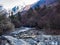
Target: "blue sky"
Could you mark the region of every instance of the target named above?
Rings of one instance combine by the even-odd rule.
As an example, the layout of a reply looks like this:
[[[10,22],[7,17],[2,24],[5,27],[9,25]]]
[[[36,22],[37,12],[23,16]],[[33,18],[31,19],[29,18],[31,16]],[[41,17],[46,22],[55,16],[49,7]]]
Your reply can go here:
[[[7,10],[13,8],[14,6],[18,6],[21,7],[21,6],[25,7],[26,5],[30,5],[35,3],[40,0],[0,0],[0,5],[4,5],[2,6],[7,9]]]

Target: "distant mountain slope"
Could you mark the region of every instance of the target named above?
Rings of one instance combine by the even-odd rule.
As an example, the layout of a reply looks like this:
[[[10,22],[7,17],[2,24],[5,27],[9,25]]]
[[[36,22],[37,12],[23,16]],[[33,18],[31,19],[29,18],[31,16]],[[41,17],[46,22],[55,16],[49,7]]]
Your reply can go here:
[[[27,5],[23,8],[21,12],[24,13],[30,9],[30,8],[34,8],[38,5],[41,6],[42,5],[46,5],[47,6],[54,3],[56,4],[56,2],[60,1],[58,0],[41,0],[36,3],[31,5]],[[18,11],[17,10],[17,12],[18,12]]]
[[[33,5],[31,6],[34,7],[37,5],[40,5],[38,6],[43,5],[47,5],[52,4],[59,1],[56,0],[41,0],[39,1]]]
[[[29,5],[23,8],[25,9],[26,8],[28,9],[24,10],[22,11],[25,12],[26,12],[26,10],[29,10],[31,8],[32,8],[34,9],[37,5],[41,6],[42,5],[46,5],[47,6],[51,4],[52,4],[56,3],[55,4],[60,0],[41,0],[36,3],[31,5]]]

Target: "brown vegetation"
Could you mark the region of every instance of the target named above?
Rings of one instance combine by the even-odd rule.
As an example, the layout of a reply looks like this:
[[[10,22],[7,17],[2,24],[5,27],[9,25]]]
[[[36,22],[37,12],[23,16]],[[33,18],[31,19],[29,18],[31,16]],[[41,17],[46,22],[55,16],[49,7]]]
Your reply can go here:
[[[10,32],[14,30],[14,26],[11,22],[9,18],[7,18],[5,14],[3,15],[2,13],[0,16],[0,35],[8,33],[9,35],[9,31]]]
[[[46,34],[60,34],[60,31],[57,30],[60,30],[60,4],[57,5],[52,7],[48,7],[44,6],[45,7],[41,8],[36,9],[36,7],[34,11],[33,9],[32,11],[28,13],[28,15],[23,15],[22,17],[23,20],[23,16],[24,16],[24,21],[26,19],[28,21],[26,21],[28,25],[34,27],[42,29],[45,29],[45,32],[49,32]],[[50,33],[49,31],[50,29]],[[29,11],[30,11],[30,10],[29,9]]]

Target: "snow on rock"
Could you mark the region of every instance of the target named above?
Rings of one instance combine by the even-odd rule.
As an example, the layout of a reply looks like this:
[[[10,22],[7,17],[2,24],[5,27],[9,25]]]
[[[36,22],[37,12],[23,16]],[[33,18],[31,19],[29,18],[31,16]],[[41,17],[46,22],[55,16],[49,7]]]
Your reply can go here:
[[[19,34],[21,32],[27,31],[32,29],[34,28],[28,28],[24,27],[26,28],[22,27],[21,29],[15,29],[17,30],[11,33],[14,34]]]
[[[5,36],[3,37],[8,38],[6,39],[10,41],[12,45],[30,45],[30,44],[21,39],[18,39],[11,36]],[[6,43],[6,45],[7,45],[7,44]]]

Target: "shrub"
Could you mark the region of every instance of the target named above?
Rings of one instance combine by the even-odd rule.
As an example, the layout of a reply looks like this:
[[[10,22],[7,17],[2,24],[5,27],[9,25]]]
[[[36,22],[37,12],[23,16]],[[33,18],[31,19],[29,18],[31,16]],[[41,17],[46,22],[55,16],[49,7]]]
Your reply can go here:
[[[6,14],[2,15],[4,14],[0,14],[0,35],[8,33],[9,35],[9,31],[10,32],[14,30],[14,26],[9,19],[9,18],[6,17]]]

